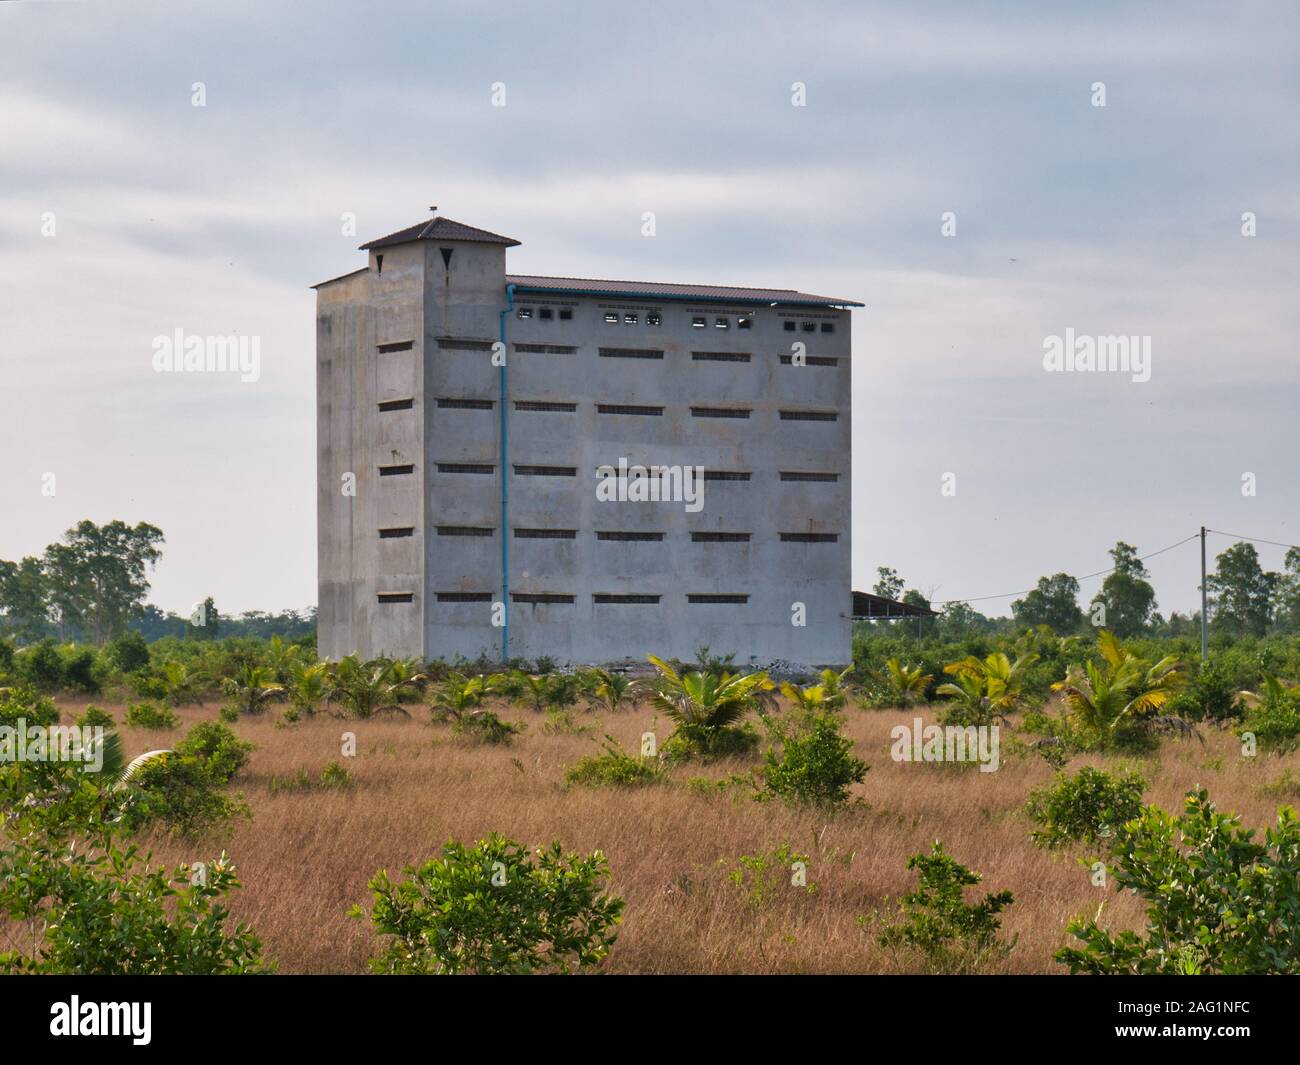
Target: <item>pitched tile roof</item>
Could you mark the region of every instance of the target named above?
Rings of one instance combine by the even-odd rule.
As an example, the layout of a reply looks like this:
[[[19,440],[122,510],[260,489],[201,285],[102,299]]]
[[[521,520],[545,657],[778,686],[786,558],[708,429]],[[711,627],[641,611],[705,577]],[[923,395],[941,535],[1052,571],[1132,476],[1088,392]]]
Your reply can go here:
[[[463,224],[442,216],[436,216],[430,219],[361,245],[360,250],[379,248],[422,240],[462,241],[501,244],[508,247],[520,245],[519,241],[481,229]]]
[[[759,305],[778,304],[860,307],[865,304],[848,299],[805,293],[794,290],[710,285],[700,285],[528,275],[506,275],[506,283],[515,285],[518,292],[569,294],[668,300],[672,299]]]

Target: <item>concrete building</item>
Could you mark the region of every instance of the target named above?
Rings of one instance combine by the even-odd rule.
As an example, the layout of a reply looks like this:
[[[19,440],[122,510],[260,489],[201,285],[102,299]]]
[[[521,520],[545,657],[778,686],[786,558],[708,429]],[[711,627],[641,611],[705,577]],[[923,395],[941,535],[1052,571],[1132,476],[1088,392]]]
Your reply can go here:
[[[654,654],[690,658],[699,646],[736,654],[736,662],[848,663],[850,657],[851,429],[851,301],[788,290],[511,275],[505,253],[516,241],[439,216],[363,245],[367,266],[317,286],[319,650],[322,656],[550,657],[559,662],[603,662]],[[651,473],[617,477],[620,461]],[[659,488],[673,500],[637,498]]]

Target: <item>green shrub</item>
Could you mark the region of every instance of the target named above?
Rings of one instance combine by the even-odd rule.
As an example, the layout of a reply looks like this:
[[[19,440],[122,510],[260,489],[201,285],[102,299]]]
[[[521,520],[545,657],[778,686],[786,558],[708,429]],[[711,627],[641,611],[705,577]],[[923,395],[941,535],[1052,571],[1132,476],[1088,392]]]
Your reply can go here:
[[[480,743],[495,745],[509,744],[516,735],[522,734],[525,730],[525,725],[503,720],[494,712],[487,710],[477,710],[462,717],[453,724],[453,731]]]
[[[755,909],[762,909],[782,893],[792,887],[806,894],[814,894],[818,886],[807,879],[807,870],[810,860],[808,856],[797,852],[787,843],[782,843],[772,850],[756,855],[741,855],[727,874],[728,881],[738,889],[747,905]]]
[[[568,783],[598,787],[631,787],[655,782],[661,778],[660,767],[656,759],[637,757],[626,753],[611,736],[606,735],[603,747],[604,753],[583,758],[567,771],[565,778]]]
[[[1138,821],[1124,827],[1113,845],[1110,870],[1119,888],[1139,894],[1147,903],[1145,930],[1110,933],[1092,920],[1074,920],[1067,929],[1084,946],[1059,950],[1055,957],[1073,973],[1161,975],[1194,974],[1300,974],[1300,823],[1291,807],[1280,808],[1276,826],[1267,831],[1263,844],[1254,840],[1254,830],[1243,830],[1238,817],[1219,814],[1204,790],[1188,793],[1179,817],[1150,805]]]
[[[97,673],[97,655],[90,647],[68,645],[61,650],[61,684],[63,688],[72,691],[86,693],[98,693],[101,687]]]
[[[1258,703],[1247,710],[1238,727],[1238,735],[1253,734],[1260,750],[1270,751],[1281,754],[1295,750],[1300,744],[1300,690],[1269,692]]]
[[[20,950],[0,952],[0,972],[15,974],[110,975],[194,975],[247,974],[269,971],[259,939],[241,922],[228,929],[229,913],[222,900],[240,885],[232,865],[224,854],[201,872],[183,864],[173,872],[150,867],[149,857],[110,842],[105,850],[66,846],[52,852],[25,840],[0,854],[0,905],[12,918],[44,931],[27,954]],[[26,890],[30,882],[44,885],[40,893]]]
[[[227,705],[218,709],[218,720],[223,723],[231,724],[235,723],[239,720],[240,714],[238,708]]]
[[[542,726],[542,732],[547,735],[582,735],[591,731],[591,727],[579,723],[572,711],[566,708],[552,708],[545,711],[545,720]]]
[[[586,857],[564,853],[559,843],[532,852],[495,833],[471,847],[449,840],[438,857],[404,871],[405,878],[394,883],[386,871],[379,871],[368,884],[374,898],[369,918],[377,932],[390,938],[383,951],[369,963],[372,972],[380,974],[519,974],[570,971],[594,967],[603,960],[615,940],[624,900],[607,893],[608,865],[600,851]],[[349,913],[360,919],[367,914],[357,905]]]
[[[1141,814],[1145,781],[1135,772],[1116,775],[1085,766],[1070,778],[1060,773],[1051,786],[1031,792],[1027,806],[1029,817],[1041,827],[1030,834],[1039,847],[1052,848],[1079,842],[1092,842],[1113,836],[1120,826]]]
[[[167,681],[162,675],[153,672],[146,667],[136,672],[127,675],[125,679],[128,687],[138,698],[159,701],[164,701],[168,699],[170,691]]]
[[[104,657],[110,666],[122,674],[130,674],[148,667],[150,661],[148,645],[141,633],[129,630],[112,639],[104,648]]]
[[[251,811],[242,798],[227,796],[222,789],[222,782],[215,778],[200,759],[170,751],[143,763],[132,775],[128,791],[129,801],[124,821],[133,831],[155,824],[163,826],[174,836],[197,837],[227,831],[232,821],[251,817]]]
[[[682,726],[660,747],[660,756],[666,763],[679,763],[697,760],[706,762],[720,759],[752,757],[760,746],[761,738],[757,731],[749,724],[738,726],[729,726],[709,731],[695,729],[690,726]]]
[[[87,705],[83,713],[77,719],[77,724],[86,727],[116,728],[116,721],[113,716],[93,705]]]
[[[229,784],[248,761],[250,755],[256,748],[254,744],[240,740],[226,724],[214,720],[197,723],[176,746],[176,752],[183,757],[192,757],[198,760],[215,781],[222,785]]]
[[[300,768],[293,776],[286,778],[273,777],[270,782],[270,794],[320,791],[332,789],[348,789],[351,785],[350,776],[347,770],[336,761],[332,761],[316,778],[309,775],[305,769]]]
[[[1184,718],[1188,720],[1220,722],[1239,718],[1243,710],[1238,688],[1226,667],[1212,660],[1201,664],[1186,690],[1170,701],[1165,712],[1170,715]]]
[[[16,655],[14,666],[14,670],[18,679],[36,690],[44,692],[54,692],[61,686],[63,678],[63,661],[55,641],[47,638],[24,649]]]
[[[155,730],[170,730],[176,728],[180,723],[178,716],[168,707],[147,701],[129,706],[125,716],[125,722],[128,727]]]
[[[967,904],[964,900],[964,888],[980,883],[982,876],[962,865],[945,853],[942,843],[936,840],[930,854],[915,854],[908,860],[908,869],[918,869],[920,881],[919,889],[904,896],[896,919],[879,937],[880,946],[893,950],[906,949],[918,953],[929,971],[950,973],[969,973],[992,961],[1002,959],[1014,948],[1015,940],[1007,942],[999,938],[1001,912],[1015,900],[1011,891],[986,894],[977,904]]]
[[[852,742],[840,734],[840,720],[834,713],[814,712],[805,720],[795,723],[769,723],[769,730],[781,746],[780,758],[772,747],[766,753],[762,774],[765,790],[786,801],[832,806],[847,802],[851,785],[862,781],[868,769],[867,764],[854,755]]]

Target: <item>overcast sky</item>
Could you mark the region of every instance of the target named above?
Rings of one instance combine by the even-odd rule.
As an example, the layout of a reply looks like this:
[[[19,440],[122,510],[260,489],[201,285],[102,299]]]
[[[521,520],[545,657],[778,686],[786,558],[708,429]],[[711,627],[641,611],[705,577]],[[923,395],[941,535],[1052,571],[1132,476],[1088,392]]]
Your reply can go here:
[[[1118,538],[1153,552],[1205,526],[1287,542],[1300,541],[1300,9],[1291,3],[634,4],[463,4],[348,2],[0,2],[0,559],[38,553],[78,519],[152,521],[167,534],[151,601],[178,612],[209,593],[225,613],[315,603],[314,283],[364,265],[357,244],[439,212],[524,242],[508,256],[512,272],[799,288],[863,300],[854,317],[854,587],[869,589],[883,563],[936,599],[969,599],[1029,588],[1041,574],[1098,571]],[[173,331],[261,336],[261,380],[154,374],[152,340]],[[1046,373],[1043,340],[1066,331],[1151,337],[1151,380],[1115,373]],[[1150,561],[1162,612],[1198,606],[1198,551],[1192,543]],[[656,212],[657,236],[641,236],[642,212]],[[989,614],[1006,612],[1007,597],[975,604]],[[1280,567],[1282,549],[1261,547],[1266,565]],[[357,236],[342,234],[343,213],[356,213]],[[492,84],[505,84],[506,107],[492,106]],[[1257,236],[1243,236],[1243,212],[1254,212]],[[956,213],[956,235],[941,234],[944,212]],[[806,85],[806,106],[792,106],[793,83]],[[194,82],[204,83],[206,107],[192,106]]]

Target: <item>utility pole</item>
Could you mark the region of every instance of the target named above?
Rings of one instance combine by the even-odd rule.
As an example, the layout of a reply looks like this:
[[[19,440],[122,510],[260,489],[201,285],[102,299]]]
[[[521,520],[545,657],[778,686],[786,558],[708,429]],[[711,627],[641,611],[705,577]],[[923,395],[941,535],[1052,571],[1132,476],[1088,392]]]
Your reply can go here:
[[[1207,599],[1206,576],[1206,529],[1203,525],[1200,530],[1201,548],[1201,661],[1203,664],[1207,659]]]

